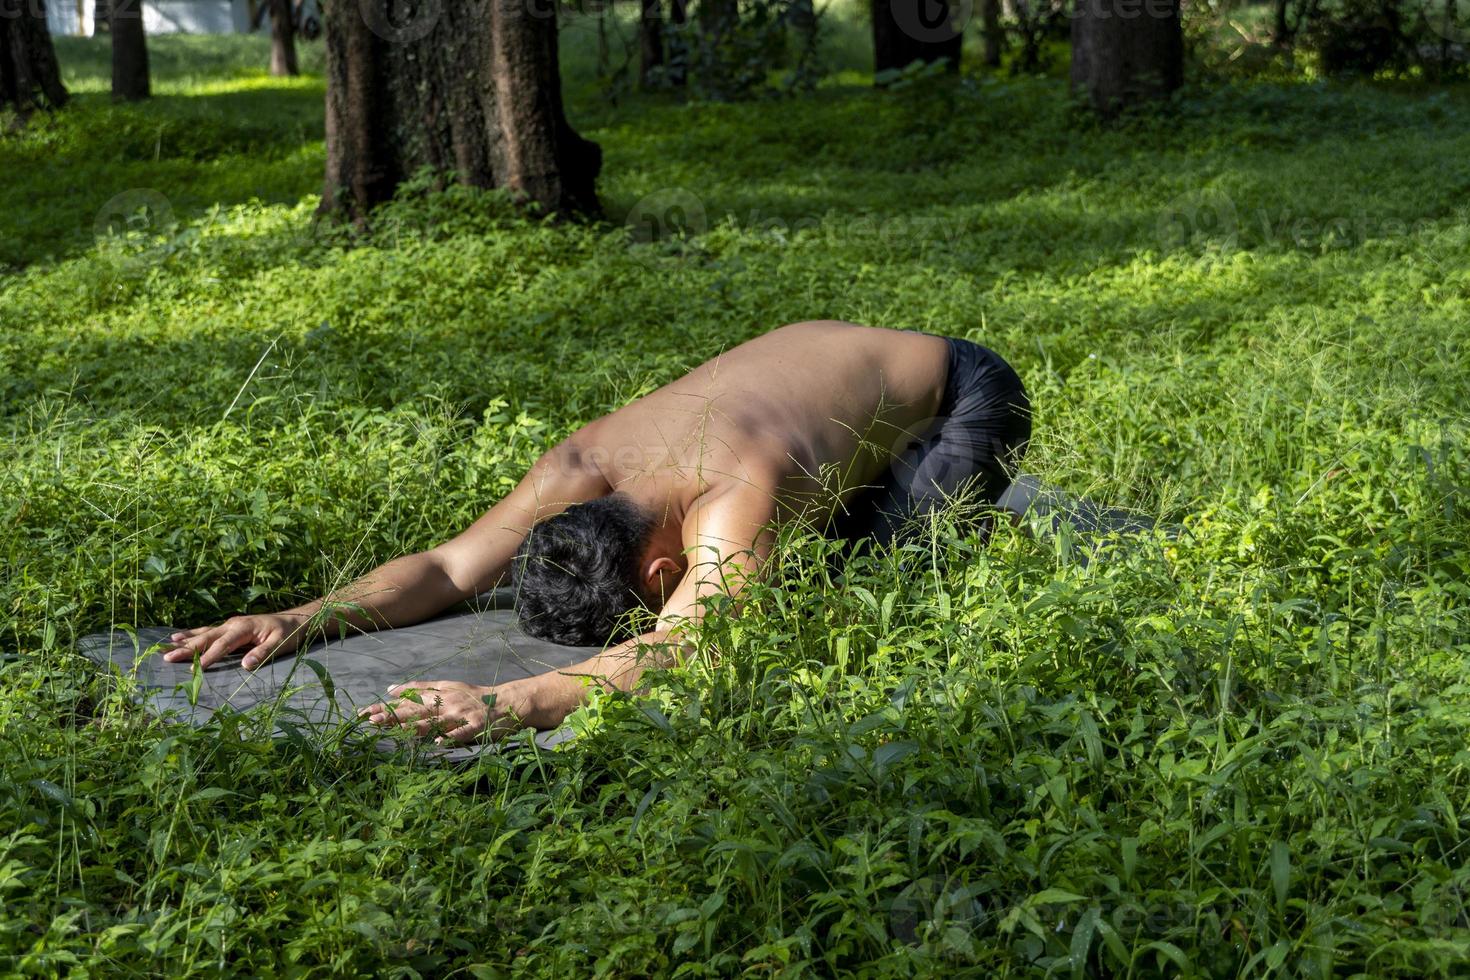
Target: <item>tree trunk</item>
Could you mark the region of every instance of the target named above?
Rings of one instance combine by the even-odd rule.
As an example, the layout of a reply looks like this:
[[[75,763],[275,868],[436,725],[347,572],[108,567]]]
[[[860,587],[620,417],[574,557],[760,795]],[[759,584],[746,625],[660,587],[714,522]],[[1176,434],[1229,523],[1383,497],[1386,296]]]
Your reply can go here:
[[[696,12],[702,28],[720,30],[739,21],[738,0],[699,0]]]
[[[650,86],[653,76],[664,64],[662,0],[641,0],[641,13],[638,30],[640,53],[640,83],[645,87]]]
[[[598,78],[605,81],[610,78],[611,51],[608,37],[607,28],[608,5],[598,3],[596,16],[597,20],[597,58],[596,62]],[[626,59],[623,67],[626,69]]]
[[[270,74],[277,77],[298,76],[299,70],[295,42],[295,33],[291,0],[269,0],[269,14],[271,21],[271,47]]]
[[[796,44],[793,67],[798,72],[804,72],[814,65],[819,56],[819,17],[814,0],[791,0],[786,16]]]
[[[111,30],[112,72],[112,97],[114,101],[139,101],[149,98],[151,93],[149,63],[143,17],[142,0],[107,0]]]
[[[959,9],[947,0],[872,0],[871,6],[875,59],[875,73],[904,68],[915,62],[932,63],[944,58],[948,60],[947,69],[952,72],[959,71],[963,24]]]
[[[555,214],[599,212],[593,183],[602,163],[599,146],[576,135],[565,119],[560,88],[554,0],[331,0],[326,10],[326,175],[321,211],[363,224],[371,207],[390,199],[400,182],[425,167],[473,186],[506,188],[519,199]]]
[[[0,14],[0,109],[13,108],[22,121],[35,110],[59,108],[66,103],[68,95],[62,83],[42,3],[36,2],[17,3]]]
[[[687,26],[688,22],[687,0],[670,0],[670,29],[666,38],[668,43],[664,54],[666,77],[670,84],[677,87],[684,87],[687,83],[687,70],[689,58]]]
[[[1439,64],[1437,74],[1437,79],[1447,77],[1451,68],[1452,40],[1456,35],[1458,28],[1462,23],[1459,19],[1457,0],[1445,0],[1445,8],[1441,17],[1441,39]]]
[[[1292,39],[1287,14],[1287,8],[1288,0],[1274,0],[1273,13],[1272,44],[1283,48],[1291,45]]]
[[[788,16],[788,22],[800,34],[810,36],[817,26],[817,15],[814,0],[791,0]]]
[[[699,0],[696,12],[698,23],[698,40],[703,54],[702,65],[707,69],[721,60],[721,48],[725,41],[733,35],[739,23],[738,0]]]
[[[1179,0],[1078,0],[1072,26],[1071,84],[1075,94],[1087,98],[1098,112],[1109,117],[1131,104],[1168,95],[1183,83],[1183,46]]]
[[[980,0],[982,17],[983,65],[993,68],[1000,67],[1004,44],[1004,32],[1001,22],[1001,0]]]

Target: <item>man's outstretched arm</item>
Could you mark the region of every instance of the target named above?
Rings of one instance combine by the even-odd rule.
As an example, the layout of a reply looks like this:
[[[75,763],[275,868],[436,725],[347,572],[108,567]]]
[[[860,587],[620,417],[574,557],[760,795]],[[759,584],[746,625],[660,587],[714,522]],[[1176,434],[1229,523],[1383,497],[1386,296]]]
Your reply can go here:
[[[542,456],[513,490],[462,533],[430,550],[395,558],[324,598],[276,613],[236,616],[216,626],[179,631],[170,637],[173,646],[164,652],[164,659],[173,662],[188,661],[198,654],[205,668],[243,648],[242,666],[253,669],[275,655],[294,651],[328,607],[332,623],[339,620],[363,632],[409,625],[436,615],[456,603],[492,589],[506,578],[510,562],[533,522],[610,491],[600,472],[578,464],[582,457],[568,449],[574,444],[570,439]]]
[[[572,667],[498,685],[484,686],[459,682],[423,681],[396,685],[388,690],[389,699],[362,710],[361,715],[374,724],[412,728],[419,736],[439,731],[445,740],[460,742],[471,741],[487,731],[495,735],[528,727],[544,730],[555,727],[586,700],[589,683],[624,691],[634,690],[646,669],[673,666],[691,646],[686,634],[702,617],[708,597],[719,595],[737,596],[746,582],[760,573],[773,541],[769,526],[774,515],[769,495],[750,490],[739,496],[710,502],[694,509],[686,520],[685,546],[690,568],[663,606],[657,628],[616,645]]]

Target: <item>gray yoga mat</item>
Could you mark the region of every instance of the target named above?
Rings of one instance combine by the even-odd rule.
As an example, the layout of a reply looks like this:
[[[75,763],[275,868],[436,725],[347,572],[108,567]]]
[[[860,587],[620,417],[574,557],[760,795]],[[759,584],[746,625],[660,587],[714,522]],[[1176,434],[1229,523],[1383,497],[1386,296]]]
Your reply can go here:
[[[1053,532],[1064,522],[1083,535],[1103,536],[1116,533],[1135,534],[1151,530],[1156,524],[1152,518],[1133,511],[1111,507],[1043,485],[1036,477],[1023,474],[1018,476],[997,501],[997,507],[1022,516],[1033,515],[1046,518]]]
[[[530,637],[518,629],[507,591],[501,590],[423,624],[314,642],[310,647],[247,672],[235,655],[203,671],[197,691],[191,690],[195,672],[191,663],[169,663],[151,646],[166,642],[174,627],[153,627],[92,635],[80,639],[79,652],[103,667],[110,665],[136,680],[139,703],[154,713],[203,727],[221,707],[243,712],[261,705],[271,705],[280,735],[283,721],[300,730],[336,726],[356,718],[357,709],[382,700],[389,685],[418,680],[454,680],[488,685],[518,679],[578,664],[600,648],[560,646]],[[470,757],[486,747],[474,745],[433,750],[435,755],[451,759]],[[540,733],[536,743],[548,748],[569,737],[565,729]],[[330,695],[313,663],[330,679]],[[386,738],[383,748],[399,744]]]
[[[166,662],[149,648],[166,641],[175,628],[163,626],[85,636],[79,643],[80,653],[104,667],[111,665],[136,680],[138,700],[151,712],[202,726],[223,706],[241,712],[263,705],[272,706],[277,733],[283,733],[282,721],[298,729],[331,728],[355,719],[357,709],[382,700],[389,685],[417,680],[457,680],[480,684],[500,683],[572,666],[598,651],[596,647],[564,647],[527,636],[517,626],[508,590],[499,590],[441,617],[416,625],[318,642],[293,655],[277,659],[253,672],[242,669],[237,655],[203,671],[197,691],[192,690],[193,664]],[[1020,476],[997,504],[1018,514],[1037,514],[1054,529],[1064,522],[1087,536],[1147,531],[1154,522],[1136,513],[1108,507],[1043,486],[1032,476]],[[483,744],[430,750],[435,755],[450,759],[467,758],[485,749]],[[565,730],[539,733],[536,743],[548,748],[570,736]],[[330,695],[314,664],[330,679]],[[399,744],[390,739],[381,743],[385,748]]]

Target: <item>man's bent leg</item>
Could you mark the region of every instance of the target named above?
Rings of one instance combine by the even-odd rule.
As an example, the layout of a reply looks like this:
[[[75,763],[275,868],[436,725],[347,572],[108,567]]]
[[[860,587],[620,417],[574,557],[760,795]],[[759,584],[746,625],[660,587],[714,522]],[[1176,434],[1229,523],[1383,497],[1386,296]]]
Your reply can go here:
[[[956,500],[992,507],[1010,485],[1031,436],[1030,402],[1015,371],[997,354],[971,342],[946,338],[950,346],[949,375],[939,417],[927,428],[923,436],[895,457],[884,481],[858,494],[834,523],[833,535],[854,542],[864,538],[875,544],[888,544],[915,530],[920,519]]]

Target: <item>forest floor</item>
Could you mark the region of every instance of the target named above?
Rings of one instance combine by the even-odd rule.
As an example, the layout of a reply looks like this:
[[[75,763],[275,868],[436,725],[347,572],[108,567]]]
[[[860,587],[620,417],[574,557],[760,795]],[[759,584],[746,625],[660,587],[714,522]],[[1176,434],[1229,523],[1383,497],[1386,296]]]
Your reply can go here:
[[[502,975],[1061,973],[1453,974],[1470,958],[1470,463],[1466,420],[1470,299],[1470,94],[1395,84],[1239,83],[1192,89],[1167,110],[1103,128],[1078,118],[1057,78],[944,80],[880,94],[849,70],[811,94],[744,105],[685,105],[668,96],[606,98],[591,75],[590,34],[579,24],[567,55],[571,122],[603,146],[606,222],[560,226],[523,219],[495,195],[410,189],[356,242],[310,222],[323,170],[321,78],[268,79],[259,39],[152,39],[157,98],[140,106],[109,104],[104,44],[59,44],[75,105],[0,144],[0,710],[0,972]],[[1002,529],[986,547],[940,526],[922,551],[866,561],[835,588],[812,540],[785,543],[783,586],[757,589],[747,615],[706,629],[706,657],[656,677],[647,699],[602,697],[575,719],[581,736],[558,752],[510,751],[457,770],[371,756],[360,732],[272,741],[264,717],[195,730],[147,719],[75,652],[75,638],[113,624],[200,623],[295,602],[467,525],[558,437],[730,345],[780,324],[817,316],[967,336],[1000,350],[1028,381],[1037,417],[1027,468],[1052,484],[1184,525],[1180,538],[1146,537],[1095,562],[1072,536]]]

